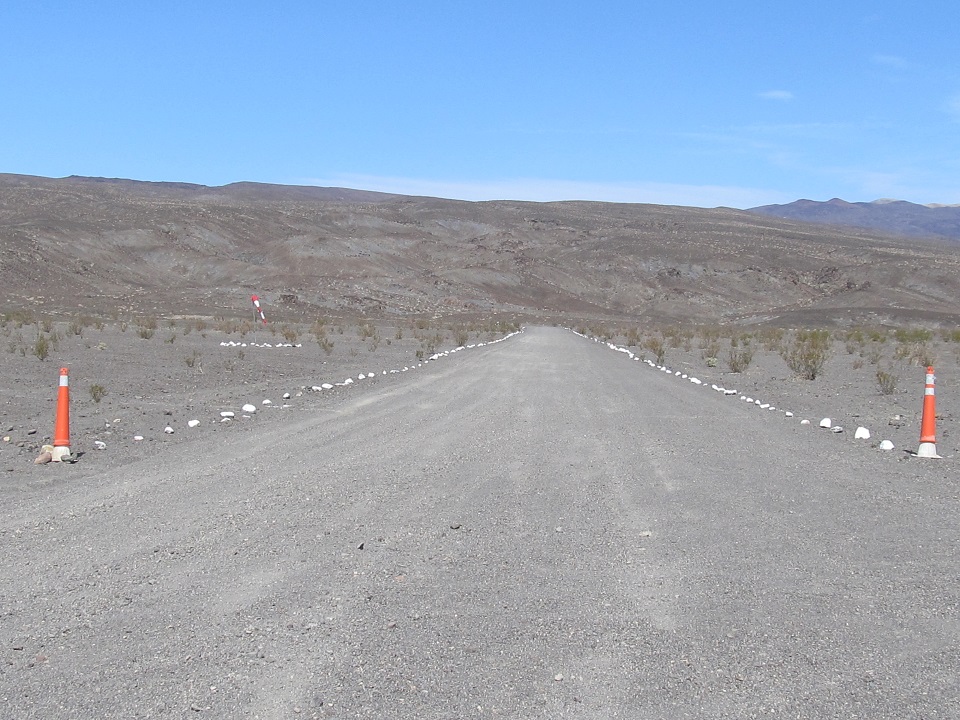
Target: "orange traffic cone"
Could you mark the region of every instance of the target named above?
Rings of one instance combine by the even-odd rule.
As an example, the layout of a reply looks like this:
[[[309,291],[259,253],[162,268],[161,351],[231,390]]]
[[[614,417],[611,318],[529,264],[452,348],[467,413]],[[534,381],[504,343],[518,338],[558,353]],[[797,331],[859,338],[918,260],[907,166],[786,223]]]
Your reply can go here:
[[[936,451],[936,435],[935,382],[934,367],[927,367],[921,424],[920,446],[917,453],[917,457],[934,458],[940,458]]]
[[[68,374],[67,368],[61,368],[60,372],[58,396],[53,445],[52,461],[59,462],[71,455],[69,425],[69,397]]]

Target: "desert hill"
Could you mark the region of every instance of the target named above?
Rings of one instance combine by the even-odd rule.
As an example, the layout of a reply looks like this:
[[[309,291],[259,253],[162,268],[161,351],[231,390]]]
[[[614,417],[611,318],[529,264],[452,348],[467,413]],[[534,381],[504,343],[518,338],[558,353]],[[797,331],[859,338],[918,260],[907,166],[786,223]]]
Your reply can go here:
[[[957,245],[857,229],[828,227],[736,210],[586,202],[469,202],[341,189],[239,183],[221,187],[75,177],[58,179],[0,174],[0,310],[26,309],[49,313],[100,312],[238,316],[249,312],[249,295],[258,292],[274,313],[309,318],[317,314],[370,316],[508,314],[530,318],[605,318],[638,321],[770,322],[779,324],[876,323],[922,320],[956,325],[960,316],[960,252]]]

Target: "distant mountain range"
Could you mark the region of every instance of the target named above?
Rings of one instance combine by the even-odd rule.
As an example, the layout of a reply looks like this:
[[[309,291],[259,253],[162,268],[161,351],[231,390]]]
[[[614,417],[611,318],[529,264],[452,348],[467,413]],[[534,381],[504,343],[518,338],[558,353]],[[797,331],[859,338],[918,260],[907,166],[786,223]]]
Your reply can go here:
[[[895,235],[918,237],[939,237],[960,241],[960,205],[922,205],[904,201],[884,199],[868,202],[851,203],[837,198],[822,202],[802,199],[788,204],[763,206],[749,209],[748,212],[798,221],[869,229]]]

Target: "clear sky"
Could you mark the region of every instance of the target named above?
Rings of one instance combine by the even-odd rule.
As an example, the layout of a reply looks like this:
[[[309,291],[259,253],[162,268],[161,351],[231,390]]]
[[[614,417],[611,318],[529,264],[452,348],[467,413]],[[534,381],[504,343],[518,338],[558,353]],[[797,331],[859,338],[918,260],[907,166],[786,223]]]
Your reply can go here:
[[[0,6],[0,172],[62,177],[71,174],[220,185],[236,181],[329,185],[467,199],[590,200],[743,207],[800,199],[864,201],[890,197],[924,203],[960,203],[960,3],[956,0],[807,2],[691,0],[682,3],[609,0],[420,0],[284,1],[5,0]]]

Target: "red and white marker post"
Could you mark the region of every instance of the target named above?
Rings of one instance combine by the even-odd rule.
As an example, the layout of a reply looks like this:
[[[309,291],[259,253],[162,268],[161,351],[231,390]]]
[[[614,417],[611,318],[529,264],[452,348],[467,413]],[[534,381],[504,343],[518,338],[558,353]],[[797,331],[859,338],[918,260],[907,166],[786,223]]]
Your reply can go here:
[[[254,294],[251,298],[253,304],[256,312],[259,317],[264,325],[268,323],[267,322],[258,296]]]

